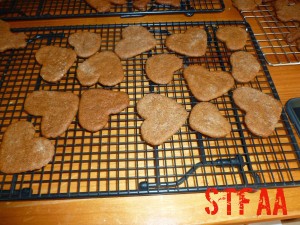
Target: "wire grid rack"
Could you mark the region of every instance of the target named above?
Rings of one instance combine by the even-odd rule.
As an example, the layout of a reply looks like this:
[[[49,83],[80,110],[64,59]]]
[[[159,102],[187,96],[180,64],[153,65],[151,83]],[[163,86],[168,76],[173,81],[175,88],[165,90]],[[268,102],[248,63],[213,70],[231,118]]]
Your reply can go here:
[[[261,138],[250,134],[243,122],[245,114],[232,101],[232,91],[212,101],[231,124],[232,132],[225,138],[210,138],[190,129],[187,122],[182,126],[180,130],[162,145],[154,147],[147,144],[140,137],[140,127],[143,121],[136,112],[136,103],[148,93],[157,93],[174,99],[189,111],[197,102],[191,93],[182,75],[182,70],[175,73],[173,81],[167,85],[158,85],[151,82],[147,77],[144,70],[146,61],[151,55],[166,53],[175,54],[166,49],[164,42],[167,36],[176,33],[181,33],[193,26],[204,28],[208,35],[208,49],[203,57],[192,58],[178,55],[184,62],[185,67],[192,64],[203,65],[211,71],[231,71],[230,56],[232,52],[221,42],[216,39],[216,31],[221,26],[238,26],[247,30],[249,38],[244,50],[257,56],[261,64],[261,69],[257,77],[247,85],[278,98],[278,96],[250,26],[245,22],[230,21],[224,22],[149,23],[137,24],[146,27],[156,38],[157,44],[155,49],[122,61],[125,72],[124,82],[108,89],[129,93],[130,106],[119,114],[111,116],[107,126],[98,132],[91,133],[81,128],[76,117],[65,134],[52,140],[55,144],[56,151],[52,162],[39,170],[17,174],[0,174],[0,200],[96,197],[195,192],[201,192],[210,187],[221,189],[231,187],[238,188],[249,187],[253,188],[289,186],[300,185],[299,149],[284,111],[273,135],[267,138]],[[132,24],[114,25],[74,26],[14,29],[15,32],[26,32],[29,38],[27,48],[7,51],[0,55],[1,86],[0,91],[0,140],[9,124],[19,120],[25,120],[33,122],[38,136],[41,118],[30,116],[25,112],[23,106],[27,95],[35,90],[67,91],[80,95],[89,88],[81,86],[76,78],[76,68],[83,59],[78,58],[64,78],[57,84],[46,83],[39,76],[40,66],[35,59],[35,53],[41,46],[52,45],[70,48],[67,39],[70,34],[83,30],[99,33],[102,37],[101,50],[114,50],[114,46],[121,38],[122,29]],[[107,88],[98,84],[90,88]],[[242,86],[237,83],[235,87]]]
[[[98,12],[83,0],[70,0],[66,1],[54,0],[34,0],[29,2],[25,0],[5,0],[0,3],[0,18],[7,20],[39,19],[64,18],[98,16],[110,16],[133,17],[155,14],[167,14],[182,13],[188,16],[191,16],[195,13],[201,13],[222,12],[225,7],[223,0],[181,0],[180,7],[176,8],[168,5],[158,4],[154,0],[150,0],[145,10],[144,11],[138,10],[133,7],[133,0],[128,0],[126,4],[122,5],[112,5],[110,12],[106,12],[104,13]]]
[[[296,30],[300,25],[296,22],[292,21],[286,22],[282,22],[277,19],[275,10],[271,4],[259,5],[256,10],[250,11],[241,11],[241,13],[246,20],[246,21],[250,23],[253,29],[256,38],[259,44],[265,58],[268,64],[272,66],[296,65],[300,64],[300,51],[296,47],[296,43],[287,43],[286,39],[286,35]]]

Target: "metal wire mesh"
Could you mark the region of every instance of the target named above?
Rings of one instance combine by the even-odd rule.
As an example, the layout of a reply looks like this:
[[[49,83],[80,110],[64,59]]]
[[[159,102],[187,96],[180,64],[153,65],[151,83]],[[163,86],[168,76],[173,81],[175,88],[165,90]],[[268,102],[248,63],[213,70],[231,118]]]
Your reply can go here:
[[[44,19],[72,17],[107,16],[112,16],[131,17],[142,16],[152,14],[167,14],[182,13],[191,16],[195,13],[199,13],[220,12],[224,10],[225,6],[222,0],[181,0],[180,7],[176,8],[168,5],[164,5],[155,3],[155,0],[151,0],[144,11],[138,10],[133,7],[133,0],[128,0],[126,4],[122,5],[112,5],[110,12],[99,13],[83,0],[70,0],[66,1],[54,0],[34,0],[29,2],[25,0],[5,0],[0,2],[0,18],[7,20],[30,19]]]
[[[216,39],[216,32],[219,26],[240,26],[248,31],[248,40],[244,50],[257,56],[261,64],[261,69],[257,77],[247,85],[279,98],[277,94],[252,31],[246,22],[224,22],[149,23],[140,24],[153,33],[157,41],[156,49],[121,62],[126,72],[123,82],[109,89],[127,92],[130,98],[130,106],[119,114],[111,116],[108,125],[99,132],[91,133],[81,128],[76,117],[65,134],[52,140],[55,144],[56,151],[52,162],[39,170],[11,175],[0,173],[0,196],[1,200],[114,196],[191,192],[205,191],[209,186],[221,189],[232,187],[238,188],[245,187],[259,188],[264,187],[293,186],[300,185],[299,150],[284,110],[273,135],[267,138],[260,138],[249,133],[243,122],[244,114],[232,101],[232,91],[212,101],[231,124],[232,132],[225,138],[210,138],[190,129],[187,123],[163,145],[156,147],[149,146],[140,137],[140,127],[143,121],[136,112],[136,103],[148,93],[158,93],[174,99],[185,106],[189,112],[197,102],[191,93],[182,75],[182,70],[175,73],[173,81],[167,85],[159,85],[151,83],[145,73],[145,62],[152,54],[173,53],[166,49],[164,42],[167,36],[176,33],[182,33],[191,26],[203,27],[208,33],[208,49],[203,57],[192,58],[178,55],[184,62],[185,67],[192,64],[202,65],[212,71],[231,71],[229,58],[232,52],[221,42]],[[20,120],[28,120],[34,124],[39,135],[41,118],[30,116],[25,112],[23,106],[27,95],[35,90],[70,91],[80,96],[87,88],[81,86],[76,78],[76,68],[83,59],[78,59],[63,79],[58,84],[49,84],[39,77],[40,66],[35,59],[35,53],[41,46],[52,45],[70,48],[67,40],[69,35],[80,30],[86,30],[100,34],[102,38],[101,50],[114,50],[114,46],[121,38],[122,29],[130,24],[115,25],[75,26],[13,29],[14,32],[25,31],[29,38],[27,47],[23,49],[6,51],[0,54],[0,72],[1,76],[0,89],[0,141],[9,123]],[[107,88],[97,84],[91,88]],[[235,87],[242,86],[237,83]]]
[[[256,10],[250,11],[241,11],[242,15],[243,15],[247,22],[257,24],[258,26],[253,27],[255,36],[259,44],[265,58],[269,65],[276,66],[291,65],[295,65],[300,64],[300,51],[296,47],[296,43],[288,43],[286,40],[286,35],[294,31],[299,27],[298,23],[293,21],[287,22],[282,22],[277,19],[275,10],[271,4],[259,5]]]

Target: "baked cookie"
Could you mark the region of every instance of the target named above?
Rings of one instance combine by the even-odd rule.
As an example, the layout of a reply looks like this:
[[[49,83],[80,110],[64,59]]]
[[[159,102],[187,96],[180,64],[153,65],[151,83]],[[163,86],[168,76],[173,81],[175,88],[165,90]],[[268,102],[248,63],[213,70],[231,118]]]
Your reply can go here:
[[[180,0],[155,0],[156,3],[160,4],[169,5],[175,7],[180,7]]]
[[[262,0],[232,0],[233,5],[239,10],[252,10],[256,9],[257,6],[262,4]]]
[[[93,55],[100,49],[101,43],[101,36],[98,34],[85,31],[81,32],[78,32],[70,35],[68,39],[69,44],[73,46],[75,51],[78,57],[87,58]]]
[[[230,133],[231,129],[230,123],[226,120],[224,116],[219,112],[218,108],[211,103],[209,102],[202,102],[194,106],[190,114],[189,119],[189,123],[191,128],[201,133],[210,137],[217,138],[224,137]]]
[[[242,49],[246,45],[247,39],[247,34],[246,30],[240,27],[232,26],[219,27],[216,33],[216,37],[221,41],[225,42],[228,49],[233,50],[238,50]]]
[[[158,55],[155,55],[149,58],[148,59],[146,63],[146,73],[150,80],[158,84],[167,84],[171,82],[173,77],[173,73],[181,68],[183,64],[182,59],[179,58],[174,55],[166,54],[162,54]]]
[[[99,12],[109,12],[111,7],[113,4],[118,5],[123,5],[128,1],[124,0],[86,0],[86,1],[88,4]]]
[[[284,22],[291,21],[300,21],[300,2],[297,2],[297,3],[289,5],[289,4],[286,5],[281,7],[281,8],[276,11],[277,18],[280,20]]]
[[[178,103],[173,99],[157,94],[148,94],[141,99],[137,104],[137,111],[140,116],[145,119],[141,127],[141,134],[143,139],[148,143],[152,145],[160,145],[167,141],[170,137],[176,133],[185,122],[188,116],[188,112],[186,110],[184,106]]]
[[[133,0],[133,7],[139,10],[142,10],[143,11],[147,9],[147,6],[149,2],[150,4],[150,0]]]
[[[0,170],[4,173],[18,173],[35,170],[41,168],[47,164],[52,160],[54,153],[54,146],[51,141],[45,138],[41,137],[34,137],[35,133],[35,129],[31,123],[26,121],[19,121],[9,125],[9,126],[4,133],[0,149]]]
[[[115,114],[119,113],[123,110],[128,107],[130,102],[128,94],[124,92],[120,92],[102,89],[89,89],[83,93],[80,100],[79,109],[79,122],[82,127],[90,132],[94,132],[98,131],[104,127],[108,122],[110,114]]]
[[[234,85],[234,80],[232,76],[228,72],[220,71],[210,71],[203,67],[198,65],[192,65],[184,69],[184,76],[191,91],[195,98],[201,101],[209,101],[216,98],[221,96],[229,91]]]
[[[173,34],[167,37],[165,45],[169,49],[180,54],[181,54],[192,57],[199,57],[204,55],[206,51],[207,45],[207,34],[205,30],[198,27],[192,27],[185,31],[185,33],[179,34]]]
[[[32,115],[37,116],[42,116],[41,127],[41,132],[44,137],[50,138],[54,138],[59,136],[66,131],[73,120],[78,110],[79,101],[79,97],[72,93],[67,92],[47,91],[34,91],[26,98],[24,106],[25,111]]]
[[[124,77],[124,73],[122,65],[120,60],[118,56],[114,52],[108,51],[102,51],[104,52],[97,53],[79,65],[77,69],[77,77],[81,85],[86,86],[90,86],[95,84],[98,82],[106,86],[113,86],[121,82]]]
[[[243,83],[249,82],[255,78],[258,73],[260,69],[260,65],[256,58],[250,53],[242,51],[237,51],[239,52],[235,52],[231,55],[230,60],[232,67],[232,75],[236,81]]]
[[[0,20],[0,34],[1,32],[0,39],[0,52],[3,52],[9,49],[17,49],[26,47],[27,44],[26,39],[27,37],[25,33],[21,32],[17,33],[13,33],[10,31],[10,27],[8,23],[7,23],[2,20]]]
[[[75,61],[76,59],[76,54],[74,50],[55,46],[45,46],[40,48],[37,52],[35,56],[38,63],[42,65],[41,69],[40,74],[43,79],[48,82],[57,82],[61,80]]]
[[[298,39],[300,39],[300,28],[296,28],[298,29],[288,34],[286,38],[288,43],[291,43],[297,40]]]
[[[121,40],[116,44],[115,49],[115,53],[122,59],[127,59],[133,57],[151,49],[155,48],[156,44],[156,40],[152,34],[145,28],[141,26],[129,26],[122,30],[122,40]]]
[[[248,87],[240,87],[233,91],[233,98],[236,105],[246,112],[245,119],[245,123],[250,131],[254,134],[263,137],[267,137],[273,133],[280,117],[282,109],[281,103],[277,100],[270,96],[261,92],[261,91]]]

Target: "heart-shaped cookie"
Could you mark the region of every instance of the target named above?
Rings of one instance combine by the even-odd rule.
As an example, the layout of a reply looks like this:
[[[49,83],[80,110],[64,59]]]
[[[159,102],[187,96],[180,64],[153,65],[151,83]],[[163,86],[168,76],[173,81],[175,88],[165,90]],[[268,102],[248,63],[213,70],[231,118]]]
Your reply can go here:
[[[77,56],[74,50],[55,46],[45,46],[40,48],[37,52],[35,56],[38,63],[42,65],[42,67],[40,73],[41,77],[46,81],[51,82],[57,82],[62,79],[72,65],[75,61]]]
[[[86,58],[91,56],[97,52],[100,48],[101,44],[101,36],[98,34],[90,32],[84,31],[82,32],[78,32],[70,35],[68,39],[69,44],[73,46],[76,53],[76,54],[80,57]]]
[[[98,82],[106,86],[113,86],[121,82],[124,77],[124,73],[122,65],[120,60],[118,56],[114,52],[108,51],[97,53],[79,65],[77,69],[77,77],[81,85],[88,86],[94,85]]]
[[[149,4],[151,0],[133,0],[133,7],[139,10],[146,10],[147,8],[148,2]]]
[[[26,39],[27,37],[25,33],[21,32],[16,33],[12,33],[10,30],[10,25],[2,20],[0,20],[0,34],[1,32],[0,39],[0,52],[3,52],[9,49],[15,49],[22,48],[26,47],[27,44]]]
[[[186,110],[184,106],[178,103],[173,99],[157,94],[148,94],[141,99],[137,104],[137,111],[139,115],[145,119],[141,127],[141,134],[143,139],[148,143],[152,145],[160,145],[162,144],[178,131],[185,122],[188,116],[188,112]]]
[[[79,101],[79,97],[72,93],[67,92],[45,91],[34,91],[26,98],[24,108],[29,114],[36,116],[42,116],[41,129],[42,135],[48,138],[53,138],[57,137],[66,131],[73,120],[78,110]]]
[[[173,73],[181,68],[182,68],[182,60],[174,55],[166,54],[161,54],[159,55],[155,55],[149,58],[148,59],[146,63],[146,73],[150,80],[158,84],[167,84],[172,81],[173,75]]]
[[[234,101],[240,108],[246,112],[245,122],[249,130],[254,134],[259,136],[266,137],[272,134],[280,117],[282,109],[281,103],[277,100],[270,96],[261,92],[261,91],[248,87],[240,87],[233,91],[233,97]]]
[[[232,67],[232,75],[236,81],[243,83],[249,82],[255,78],[258,73],[260,68],[260,64],[257,60],[251,53],[242,51],[237,51],[239,52],[235,52],[231,55],[230,60]]]
[[[262,0],[232,0],[233,5],[239,10],[254,10],[258,5],[262,4]]]
[[[113,4],[118,5],[122,5],[126,3],[126,0],[86,0],[86,1],[90,6],[94,8],[99,12],[109,12],[112,5]]]
[[[123,110],[128,107],[130,102],[129,97],[127,93],[108,90],[102,89],[90,89],[83,93],[80,100],[79,109],[79,122],[82,127],[91,132],[95,132],[103,128],[108,122],[110,114],[115,114],[119,113]]]
[[[206,51],[207,45],[207,34],[205,30],[198,27],[193,27],[188,29],[185,33],[181,34],[173,34],[166,38],[166,47],[171,50],[180,54],[181,54],[192,57],[199,57],[204,55]]]
[[[216,106],[209,102],[202,102],[194,106],[190,114],[189,121],[191,128],[205,135],[216,138],[224,137],[228,134],[230,133],[231,129],[230,123],[225,119]]]
[[[4,134],[0,149],[0,171],[7,173],[17,173],[39,169],[44,166],[52,160],[54,153],[54,146],[51,141],[45,138],[41,137],[34,137],[35,130],[32,124],[26,121],[18,121],[18,122],[11,124],[7,129]]]
[[[151,49],[155,48],[156,44],[156,40],[152,34],[145,28],[141,26],[129,26],[122,30],[122,37],[123,39],[118,42],[115,47],[115,53],[122,59],[127,59],[133,57]]]
[[[285,5],[284,5],[276,11],[277,17],[279,19],[284,22],[293,21],[300,21],[300,2],[294,3],[296,4],[289,5],[287,0],[287,4]]]
[[[216,33],[216,37],[221,41],[225,42],[228,49],[233,50],[238,50],[244,48],[245,44],[246,46],[247,38],[247,34],[246,30],[240,27],[234,26],[225,26],[218,28],[218,29]]]
[[[186,80],[191,91],[196,98],[200,101],[209,101],[222,95],[228,92],[234,85],[234,80],[232,76],[228,72],[220,71],[209,71],[203,67],[198,65],[192,65],[184,69],[184,77]]]

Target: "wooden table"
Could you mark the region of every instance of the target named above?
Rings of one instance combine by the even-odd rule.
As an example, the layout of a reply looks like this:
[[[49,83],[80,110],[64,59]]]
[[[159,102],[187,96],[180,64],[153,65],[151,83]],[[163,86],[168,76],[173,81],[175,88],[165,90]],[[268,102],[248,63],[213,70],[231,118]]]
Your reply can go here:
[[[249,199],[249,203],[244,205],[244,215],[239,215],[238,197],[232,193],[232,215],[227,215],[226,197],[226,193],[221,193],[213,196],[217,202],[220,210],[214,215],[207,214],[204,208],[208,207],[212,210],[212,204],[205,198],[205,193],[189,194],[179,194],[131,197],[95,198],[91,199],[59,200],[23,201],[4,202],[0,202],[0,224],[28,224],[32,225],[37,224],[86,224],[90,225],[95,224],[218,224],[235,224],[246,223],[269,220],[276,220],[300,217],[300,204],[299,197],[300,187],[293,188],[285,188],[284,191],[287,209],[287,215],[283,215],[282,210],[278,210],[278,215],[267,215],[264,209],[261,216],[257,216],[257,210],[259,202],[260,191],[253,193],[246,193],[245,197]],[[196,21],[213,20],[241,20],[242,18],[235,8],[232,8],[231,1],[225,0],[226,8],[224,13],[195,15],[191,17],[187,17],[183,15],[148,16],[137,18],[127,18],[122,19],[117,17],[92,18],[37,21],[26,21],[10,22],[12,27],[52,26],[59,25],[94,24],[141,22]],[[289,98],[296,97],[300,97],[300,81],[299,66],[273,67],[268,67],[280,97],[284,105]],[[276,189],[269,189],[268,192],[270,199],[272,214],[276,196]]]

